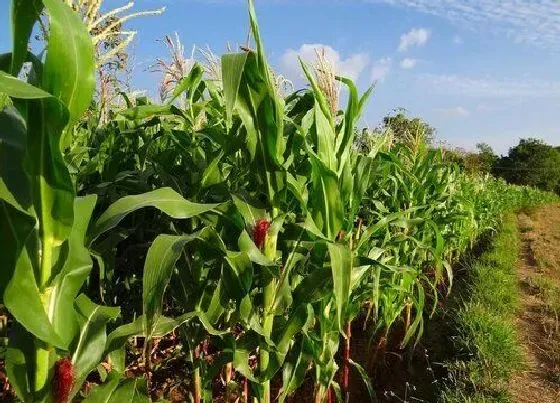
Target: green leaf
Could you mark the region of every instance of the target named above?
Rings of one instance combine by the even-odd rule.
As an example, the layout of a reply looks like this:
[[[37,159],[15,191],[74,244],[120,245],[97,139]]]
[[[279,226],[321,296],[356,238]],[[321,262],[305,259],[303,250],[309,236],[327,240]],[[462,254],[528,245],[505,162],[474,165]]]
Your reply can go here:
[[[92,40],[86,27],[80,18],[79,14],[75,12],[66,3],[59,0],[42,0],[49,14],[49,29],[47,51],[43,75],[43,88],[62,101],[67,107],[69,111],[69,124],[76,122],[80,119],[85,110],[89,107],[95,88],[95,69],[94,50]]]
[[[39,234],[42,245],[40,286],[45,286],[51,278],[55,248],[59,247],[67,238],[71,230],[73,219],[74,187],[67,168],[60,150],[60,137],[63,129],[66,125],[68,113],[65,107],[53,97],[40,100],[28,101],[28,125],[26,154],[24,163],[25,169],[30,178],[35,212],[39,222]]]
[[[202,312],[198,312],[192,311],[175,318],[171,318],[159,315],[153,323],[152,329],[151,333],[152,337],[162,337],[170,333],[178,327],[195,318],[199,318],[206,330],[213,335],[222,335],[228,333],[215,330],[208,321],[206,315]],[[137,336],[141,336],[145,335],[144,326],[146,320],[143,315],[133,322],[120,326],[108,335],[104,355],[109,355],[122,348],[130,337]]]
[[[153,242],[148,251],[145,262],[143,276],[143,299],[144,335],[150,340],[153,332],[154,323],[162,312],[163,297],[170,280],[175,265],[183,250],[185,244],[194,238],[186,236],[159,235]]]
[[[120,115],[121,115],[130,120],[136,120],[150,118],[157,116],[174,115],[178,116],[183,117],[183,113],[174,105],[141,105],[133,107],[121,112]]]
[[[366,386],[370,399],[371,403],[376,401],[376,397],[372,384],[371,380],[365,369],[358,363],[350,359],[349,362],[358,372],[362,380]]]
[[[13,40],[12,51],[12,58],[10,71],[12,75],[17,76],[26,58],[28,50],[29,39],[31,35],[33,26],[39,18],[41,12],[43,8],[42,0],[11,0],[11,7],[12,37]]]
[[[73,389],[72,394],[77,393],[88,374],[95,368],[103,357],[103,353],[107,338],[106,327],[108,323],[115,320],[120,314],[120,308],[114,307],[101,306],[94,303],[82,293],[74,302],[74,306],[80,327],[80,333],[73,351],[72,358],[72,362],[76,370],[76,380]]]
[[[352,275],[352,251],[346,246],[338,244],[329,243],[328,248],[330,257],[332,272],[334,294],[337,311],[339,329],[342,333],[344,324],[346,308],[349,302],[351,289]]]
[[[117,371],[111,371],[108,376],[105,382],[95,387],[86,398],[83,402],[86,403],[108,403],[112,395],[117,388],[119,384],[121,376]]]
[[[237,194],[239,195],[232,194],[231,196],[237,209],[242,216],[245,222],[246,226],[250,228],[254,226],[258,220],[263,218],[268,219],[268,215],[265,208],[260,205],[257,200],[252,199],[251,197],[245,194]]]
[[[287,323],[283,328],[280,334],[274,339],[278,352],[283,356],[285,356],[294,338],[299,332],[303,330],[306,324],[310,320],[312,320],[313,312],[311,305],[303,304],[299,306],[291,313]]]
[[[34,379],[35,342],[33,334],[28,333],[20,324],[15,323],[12,330],[11,328],[8,346],[5,357],[6,369],[7,376],[10,380],[10,384],[14,389],[18,397],[23,401],[32,401],[30,386]]]
[[[145,378],[136,378],[127,380],[115,390],[115,391],[111,396],[107,403],[149,403],[150,401]]]
[[[97,221],[90,237],[90,240],[94,240],[103,233],[113,228],[128,214],[139,209],[150,206],[156,208],[175,219],[186,219],[212,210],[219,206],[219,204],[204,204],[194,203],[186,200],[179,194],[169,187],[165,187],[149,192],[136,195],[126,196],[111,204],[107,210],[101,215]]]
[[[163,323],[160,323],[164,295],[177,261],[187,243],[195,241],[200,242],[206,247],[211,247],[220,253],[225,252],[225,248],[218,241],[216,232],[211,228],[205,228],[194,234],[186,236],[159,235],[154,241],[148,251],[145,263],[143,277],[143,326],[144,336],[151,338],[157,329],[165,325],[165,317]],[[240,258],[234,253],[226,258],[230,265],[234,265],[236,270],[244,271],[250,263],[245,254]],[[213,332],[211,326],[206,320],[204,313],[200,312],[192,312],[183,318],[179,317],[177,320],[187,320],[197,315],[208,331]],[[244,282],[251,281],[252,271],[245,274]]]
[[[253,104],[256,112],[256,119],[260,134],[260,139],[261,147],[265,147],[266,151],[263,150],[263,160],[265,164],[265,169],[268,170],[267,166],[280,166],[284,159],[283,155],[286,147],[284,136],[284,99],[278,95],[276,83],[272,77],[271,70],[267,62],[254,7],[254,1],[250,0],[248,5],[249,9],[249,16],[251,27],[251,31],[254,37],[257,49],[256,56],[256,63],[248,63],[246,67],[247,82],[251,90],[262,96],[261,101],[257,104]],[[255,58],[249,58],[248,61],[251,62]]]
[[[417,298],[413,298],[415,311],[415,317],[413,321],[406,333],[401,343],[402,348],[409,342],[412,337],[416,334],[415,345],[419,340],[423,332],[423,318],[425,302],[425,291],[423,286],[417,279],[416,282]]]
[[[109,355],[124,347],[129,338],[135,336],[143,336],[145,319],[143,315],[142,315],[133,322],[118,327],[108,335],[103,355]],[[178,325],[178,323],[175,319],[162,316],[159,316],[152,327],[152,337],[160,337],[173,331]],[[121,369],[124,373],[124,368]]]
[[[51,94],[39,88],[33,86],[12,76],[5,72],[0,70],[0,88],[2,88],[2,92],[6,94],[11,97],[18,99],[38,99],[51,97]]]
[[[294,304],[298,305],[306,302],[311,303],[319,301],[327,296],[332,294],[332,273],[330,269],[326,267],[322,267],[312,271],[311,273],[304,278],[302,282],[298,284],[293,293]]]
[[[36,337],[48,344],[64,349],[68,347],[60,338],[56,333],[46,313],[43,305],[43,301],[46,297],[40,294],[36,284],[35,277],[31,261],[25,248],[18,259],[13,277],[8,285],[4,294],[4,302],[7,308],[17,321]]]
[[[251,261],[258,264],[262,266],[275,266],[276,264],[264,255],[261,251],[255,244],[249,235],[246,230],[243,230],[238,240],[238,244],[240,252],[245,252]]]
[[[25,121],[14,107],[7,107],[0,111],[0,198],[10,204],[15,208],[23,212],[27,212],[32,215],[30,187],[29,180],[23,166],[23,162],[27,137],[27,130]]]
[[[97,195],[91,195],[75,199],[74,208],[76,216],[81,218],[75,220],[68,240],[68,250],[62,271],[54,278],[49,305],[52,315],[52,322],[55,330],[66,344],[70,343],[78,331],[78,323],[74,315],[73,302],[92,268],[92,260],[89,251],[85,246],[85,237],[92,213],[97,199]]]
[[[324,162],[313,156],[311,157],[312,169],[312,190],[310,196],[310,211],[316,225],[328,239],[334,240],[343,226],[344,215],[342,202],[339,189],[338,177],[334,172],[324,165]]]
[[[334,148],[335,148],[335,134],[334,129],[328,119],[324,114],[318,103],[316,102],[313,110],[314,114],[314,126],[313,135],[315,143],[315,148],[319,159],[330,169],[336,172],[338,168],[336,156]]]
[[[226,113],[228,127],[231,127],[233,110],[236,103],[240,83],[248,53],[246,51],[242,53],[229,53],[222,55],[221,64],[223,92],[225,101]]]
[[[373,91],[373,86],[369,88],[361,99],[358,98],[358,92],[356,87],[352,80],[342,77],[336,77],[337,80],[343,82],[349,88],[348,105],[344,115],[344,132],[339,143],[337,151],[337,156],[339,163],[339,169],[340,171],[345,164],[352,146],[355,133],[355,126],[361,114],[363,106]]]
[[[209,165],[204,170],[200,184],[201,188],[205,188],[225,181],[221,171],[222,158],[224,157],[224,152],[220,150],[220,153],[212,159]]]
[[[231,109],[235,108],[246,130],[246,138],[248,150],[252,161],[256,161],[260,169],[256,172],[261,176],[270,200],[273,200],[275,192],[279,190],[271,175],[274,169],[280,168],[283,162],[286,143],[284,136],[284,100],[278,94],[276,84],[270,73],[260,36],[253,3],[249,2],[249,14],[251,27],[257,46],[257,52],[248,52],[244,55],[228,56],[221,60],[225,63],[222,67],[225,71],[224,81],[225,87],[226,112],[228,113],[228,121],[231,121]]]
[[[362,204],[364,196],[369,188],[372,180],[373,162],[373,158],[359,154],[351,153],[350,155],[350,159],[353,163],[353,177],[354,181],[353,190],[352,201],[350,204],[352,219]]]
[[[297,390],[303,383],[307,370],[313,359],[313,346],[307,337],[303,337],[297,344],[297,347],[293,349],[291,353],[292,357],[287,358],[282,367],[283,375],[282,392],[279,398],[279,403],[283,403],[287,397]]]
[[[31,198],[28,179],[23,167],[23,162],[26,139],[26,127],[25,123],[15,108],[9,107],[0,111],[0,242],[2,250],[0,254],[0,279],[0,303],[2,303],[4,291],[13,273],[17,259],[21,252],[27,238],[31,233],[35,225],[35,219],[32,215]]]
[[[222,274],[224,277],[224,287],[229,295],[237,301],[241,301],[251,290],[251,286],[253,279],[253,267],[247,254],[242,252],[228,252],[226,259],[227,264],[224,267]]]
[[[24,246],[25,241],[34,228],[35,220],[27,214],[23,213],[4,201],[0,199],[0,223],[3,223],[0,227],[0,245],[2,245],[2,252],[0,255],[0,265],[3,269],[0,272],[0,303],[2,303],[4,291],[12,276],[16,262]]]
[[[183,78],[175,88],[174,88],[172,96],[167,102],[170,104],[176,100],[182,93],[186,91],[190,101],[189,107],[192,107],[192,104],[195,100],[194,96],[197,89],[202,80],[203,75],[204,71],[201,65],[195,62],[189,72],[187,76]]]

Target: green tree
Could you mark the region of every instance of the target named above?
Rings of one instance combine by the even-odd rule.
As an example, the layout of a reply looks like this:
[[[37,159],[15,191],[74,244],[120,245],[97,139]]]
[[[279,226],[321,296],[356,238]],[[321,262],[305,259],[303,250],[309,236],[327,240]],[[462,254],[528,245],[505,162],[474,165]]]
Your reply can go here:
[[[492,148],[488,144],[484,143],[477,143],[476,146],[476,152],[466,154],[465,159],[465,169],[469,172],[477,172],[485,174],[492,172],[495,165],[499,158],[494,152]]]
[[[495,174],[502,177],[511,183],[523,185],[535,186],[543,190],[552,191],[560,191],[560,153],[559,148],[547,144],[541,140],[533,138],[527,139],[521,139],[517,146],[510,148],[508,155],[499,159],[494,169]]]
[[[394,140],[398,142],[413,146],[423,143],[430,144],[434,141],[436,130],[429,124],[419,117],[409,117],[405,109],[400,108],[395,110],[383,118],[383,129],[389,129],[392,131]]]

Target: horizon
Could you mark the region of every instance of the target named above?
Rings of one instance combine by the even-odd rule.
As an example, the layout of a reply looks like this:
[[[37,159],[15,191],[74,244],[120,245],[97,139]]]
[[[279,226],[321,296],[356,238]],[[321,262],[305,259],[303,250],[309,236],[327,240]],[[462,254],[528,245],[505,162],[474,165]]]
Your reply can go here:
[[[437,137],[451,146],[473,151],[476,143],[488,143],[497,154],[504,154],[522,138],[535,137],[555,146],[560,146],[560,113],[560,79],[557,74],[560,60],[560,3],[549,0],[512,0],[508,2],[464,0],[322,0],[256,0],[256,7],[268,59],[278,73],[287,76],[298,89],[304,85],[297,59],[311,60],[316,48],[324,48],[339,72],[355,80],[360,90],[364,91],[372,82],[377,81],[376,88],[361,120],[363,126],[376,127],[386,114],[397,108],[404,108],[413,116],[421,117],[437,130]],[[129,50],[134,66],[133,87],[154,96],[161,76],[146,70],[157,58],[168,58],[167,49],[159,40],[177,32],[185,48],[185,56],[190,57],[192,46],[208,47],[220,55],[228,44],[245,43],[248,27],[247,9],[245,0],[137,0],[133,11],[142,11],[167,6],[163,15],[139,17],[125,23],[126,29],[139,31]],[[0,52],[8,51],[12,45],[9,24],[5,24],[0,41]],[[104,9],[125,5],[127,1],[105,0]],[[8,22],[9,3],[0,10],[0,18]]]

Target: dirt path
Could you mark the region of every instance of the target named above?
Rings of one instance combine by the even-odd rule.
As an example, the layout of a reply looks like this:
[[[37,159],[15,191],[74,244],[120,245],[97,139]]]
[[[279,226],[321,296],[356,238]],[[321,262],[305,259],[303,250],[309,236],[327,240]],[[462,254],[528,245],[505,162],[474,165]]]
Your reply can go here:
[[[555,403],[560,402],[560,331],[558,323],[558,315],[560,307],[560,205],[544,206],[532,212],[518,214],[519,229],[521,233],[522,255],[519,264],[519,281],[521,290],[520,301],[520,309],[517,319],[517,328],[522,344],[526,366],[514,375],[511,382],[511,390],[514,402],[523,403]]]

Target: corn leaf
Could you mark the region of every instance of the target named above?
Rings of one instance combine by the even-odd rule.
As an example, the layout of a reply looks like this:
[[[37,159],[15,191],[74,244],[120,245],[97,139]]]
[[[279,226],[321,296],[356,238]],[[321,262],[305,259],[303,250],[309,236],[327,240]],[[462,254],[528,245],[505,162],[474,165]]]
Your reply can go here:
[[[128,214],[139,209],[150,206],[158,209],[173,218],[180,219],[186,219],[212,210],[219,206],[219,204],[204,204],[194,203],[186,200],[179,194],[169,187],[165,187],[153,191],[141,194],[126,196],[118,200],[109,206],[96,222],[89,239],[94,240],[103,233],[113,228]]]
[[[93,389],[83,402],[86,403],[107,403],[110,399],[112,395],[119,385],[120,380],[121,376],[117,371],[111,371],[108,376],[104,383],[97,386],[93,388]]]
[[[309,210],[317,227],[328,239],[332,240],[336,237],[343,226],[344,213],[339,188],[338,178],[334,172],[324,165],[323,161],[313,156],[311,157],[312,171],[312,190],[310,196],[310,205]]]
[[[242,53],[229,53],[222,56],[221,65],[223,90],[228,128],[231,127],[233,110],[236,103],[239,88],[244,68],[248,53],[244,52]]]
[[[338,244],[329,243],[328,247],[330,258],[332,271],[333,285],[333,290],[337,311],[339,330],[343,331],[345,314],[346,308],[350,297],[352,277],[352,252],[348,247]]]
[[[158,319],[162,312],[162,308],[164,292],[168,285],[175,265],[183,250],[185,243],[195,238],[186,236],[159,235],[154,241],[148,251],[144,267],[143,286],[144,335],[150,339],[153,333],[154,324]]]
[[[97,365],[101,360],[107,337],[106,328],[107,324],[115,320],[120,314],[120,307],[113,307],[101,306],[93,303],[86,295],[82,294],[74,301],[74,306],[80,328],[80,332],[76,344],[73,349],[72,362],[76,370],[76,381],[72,391],[72,395],[76,394],[80,389],[82,384],[87,376]]]
[[[133,378],[126,381],[119,386],[112,394],[107,403],[149,403],[150,401],[145,378]]]
[[[69,344],[78,332],[79,326],[74,314],[73,302],[92,268],[92,261],[89,250],[85,246],[86,233],[97,198],[96,194],[75,199],[74,207],[76,215],[81,219],[75,220],[67,243],[67,255],[62,269],[53,282],[49,306],[52,313],[52,322],[55,330],[65,343]]]
[[[14,389],[18,397],[25,402],[32,401],[31,391],[29,387],[34,378],[35,342],[34,336],[30,333],[26,331],[24,327],[20,324],[16,323],[10,333],[9,344],[5,354],[6,372],[10,380],[10,384]]]
[[[58,0],[42,0],[49,14],[49,37],[43,77],[43,88],[60,100],[67,106],[69,113],[69,123],[72,124],[78,120],[89,106],[95,89],[95,70],[94,51],[92,41],[86,28],[80,19],[79,15],[72,10],[66,3]]]
[[[12,46],[13,54],[10,71],[13,76],[17,76],[26,58],[28,50],[28,45],[32,30],[34,25],[38,19],[43,8],[42,0],[11,0],[11,7],[12,37],[13,42]]]
[[[35,99],[46,98],[52,96],[49,93],[39,88],[33,86],[12,76],[5,72],[0,70],[0,88],[2,88],[2,92],[6,94],[11,97],[19,99]]]
[[[4,293],[4,302],[6,307],[18,322],[24,326],[26,330],[45,343],[64,349],[68,347],[55,331],[45,311],[43,304],[43,298],[39,291],[35,279],[34,269],[28,252],[24,248],[17,261],[15,271]]]

